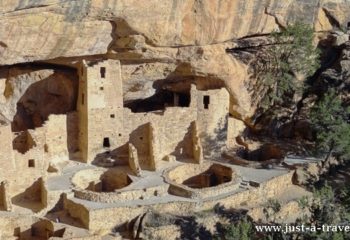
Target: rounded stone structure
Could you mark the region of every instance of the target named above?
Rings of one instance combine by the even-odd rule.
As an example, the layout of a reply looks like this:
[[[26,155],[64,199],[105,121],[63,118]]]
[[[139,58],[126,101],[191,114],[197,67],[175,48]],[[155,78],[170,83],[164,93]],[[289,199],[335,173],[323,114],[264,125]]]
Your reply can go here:
[[[103,168],[96,168],[92,169],[88,169],[77,172],[72,178],[72,182],[75,187],[73,190],[74,194],[74,197],[85,200],[104,203],[113,203],[121,201],[129,201],[133,200],[144,199],[161,196],[167,194],[168,188],[168,184],[159,185],[143,188],[136,186],[140,180],[136,177],[132,179],[128,174],[128,171],[124,168],[111,168],[107,169]]]
[[[124,188],[129,185],[132,181],[126,172],[116,169],[108,169],[98,168],[96,169],[91,169],[83,170],[75,174],[72,180],[73,184],[78,188],[92,191],[97,192],[112,192],[118,189]]]
[[[170,169],[165,172],[165,180],[170,184],[169,193],[175,195],[190,198],[204,198],[212,196],[215,196],[237,190],[239,186],[240,178],[236,172],[230,167],[222,164],[210,162],[209,161],[201,164],[194,164],[186,163]]]

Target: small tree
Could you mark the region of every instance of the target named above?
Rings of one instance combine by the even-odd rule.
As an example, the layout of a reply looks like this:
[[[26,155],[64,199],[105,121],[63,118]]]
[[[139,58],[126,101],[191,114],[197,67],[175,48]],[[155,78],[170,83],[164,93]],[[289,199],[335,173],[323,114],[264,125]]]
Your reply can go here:
[[[268,200],[263,209],[263,212],[267,221],[275,222],[276,218],[275,220],[276,215],[281,209],[281,205],[279,201],[275,199],[268,199]]]
[[[224,230],[224,239],[227,240],[238,240],[236,239],[244,240],[248,240],[252,239],[254,233],[253,230],[253,225],[251,221],[250,221],[245,217],[234,224],[226,226]]]
[[[261,101],[260,106],[266,110],[272,106],[280,105],[284,103],[293,101],[294,94],[301,91],[303,88],[303,83],[306,78],[314,73],[319,66],[319,51],[313,45],[313,29],[309,25],[301,23],[294,23],[296,24],[286,26],[288,27],[279,32],[274,32],[271,34],[272,40],[271,46],[267,48],[261,56],[257,58],[256,71],[257,76],[259,79],[257,88],[259,96],[264,96]]]
[[[319,100],[311,110],[310,119],[313,126],[316,132],[316,150],[324,152],[325,150],[327,154],[326,159],[327,161],[331,155],[334,154],[342,159],[348,159],[350,156],[350,124],[348,123],[349,119],[350,109],[347,107],[343,107],[341,100],[339,96],[335,90],[331,89]]]

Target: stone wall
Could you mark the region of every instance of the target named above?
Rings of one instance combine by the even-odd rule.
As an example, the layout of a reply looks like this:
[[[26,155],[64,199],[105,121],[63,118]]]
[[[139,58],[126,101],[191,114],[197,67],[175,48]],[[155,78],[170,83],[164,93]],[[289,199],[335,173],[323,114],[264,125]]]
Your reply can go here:
[[[175,155],[180,158],[193,158],[193,144],[191,123],[196,120],[197,124],[198,134],[201,138],[202,144],[209,145],[215,140],[219,140],[223,137],[226,142],[226,118],[228,113],[229,95],[226,89],[202,91],[198,91],[194,85],[191,89],[191,102],[189,107],[168,107],[163,111],[159,113],[152,112],[146,113],[134,113],[130,110],[124,107],[124,118],[129,120],[124,122],[125,130],[125,136],[130,135],[130,141],[138,150],[140,158],[145,155],[149,155],[148,143],[143,140],[147,140],[147,131],[141,129],[146,128],[146,123],[153,123],[154,131],[157,147],[159,150],[157,158],[161,159],[170,154]],[[203,103],[204,96],[210,97],[208,109],[206,109]]]
[[[49,203],[48,202],[49,198],[48,197],[48,192],[46,182],[42,177],[40,180],[41,196],[40,195],[41,200],[41,204],[43,205],[43,208],[46,208],[47,207]]]
[[[141,170],[138,157],[137,150],[130,142],[128,145],[128,164],[130,168],[136,176],[140,176],[141,174]]]
[[[111,60],[107,60],[96,64],[88,65],[84,62],[81,64],[79,74],[79,93],[77,105],[79,120],[79,146],[81,153],[81,157],[84,162],[92,162],[97,154],[103,152],[107,148],[113,149],[117,147],[122,143],[123,117],[123,99],[122,84],[119,61]]]
[[[16,174],[10,173],[8,179],[10,179],[10,192],[12,196],[16,194],[21,192],[31,186],[38,178],[43,177],[47,175],[48,162],[44,155],[44,146],[39,146],[29,150],[29,151],[24,154],[19,153],[15,151],[16,172],[21,172],[21,177],[16,176]]]
[[[23,214],[21,215],[9,213],[3,213],[1,217],[0,218],[0,225],[1,231],[0,235],[1,239],[18,239],[22,232],[27,231],[25,230],[30,230],[33,223],[34,224],[39,219],[30,215],[25,215]],[[21,237],[23,237],[24,239],[23,233]]]
[[[163,203],[156,203],[149,205],[140,205],[132,207],[118,207],[87,209],[76,199],[66,198],[66,209],[80,219],[89,219],[84,223],[85,227],[93,231],[99,231],[103,229],[108,230],[126,223],[131,219],[133,219],[150,209],[164,213],[173,213],[179,215],[185,215],[192,214],[193,212],[213,209],[215,205],[219,203],[228,209],[255,206],[265,203],[267,199],[272,198],[277,195],[282,193],[292,185],[291,179],[294,172],[290,172],[271,179],[264,183],[260,184],[260,187],[238,192],[233,195],[224,196],[219,199],[208,198],[199,202],[195,201],[174,201]],[[105,222],[104,219],[114,219],[111,221]]]
[[[12,209],[12,205],[11,200],[8,195],[9,185],[7,181],[2,181],[0,185],[0,209],[6,211],[11,211]]]
[[[91,211],[84,206],[85,205],[75,203],[67,199],[67,195],[65,195],[63,204],[65,209],[67,210],[69,215],[74,218],[78,219],[83,225],[85,227],[89,229],[90,221]],[[106,221],[102,221],[101,223],[106,223]],[[103,219],[107,219],[109,218],[105,218]]]
[[[233,117],[229,117],[228,119],[227,136],[227,145],[226,143],[227,148],[232,148],[237,146],[239,144],[236,142],[236,138],[242,136],[243,132],[244,131],[246,127],[244,122]]]
[[[199,91],[193,84],[190,91],[190,107],[167,107],[162,111],[135,113],[127,108],[123,108],[123,98],[121,72],[119,60],[107,60],[96,64],[81,63],[80,70],[79,94],[77,107],[79,115],[79,142],[81,154],[83,161],[92,161],[96,155],[108,150],[117,150],[117,154],[126,154],[119,151],[122,147],[129,143],[133,144],[137,150],[139,160],[142,167],[156,169],[150,162],[150,157],[154,163],[171,154],[181,158],[193,158],[192,136],[191,122],[198,121],[198,136],[201,137],[202,144],[211,145],[212,141],[216,141],[226,137],[227,118],[229,102],[229,95],[226,89]]]
[[[222,147],[226,144],[227,134],[227,121],[229,109],[229,94],[225,88],[216,90],[200,91],[199,90],[197,96],[198,100],[198,117],[197,121],[198,127],[198,134],[201,139],[204,151],[204,156],[211,156]]]
[[[8,179],[9,185],[8,193],[11,197],[22,192],[33,184],[37,179],[46,177],[50,159],[58,157],[68,159],[67,134],[67,124],[66,115],[50,115],[49,119],[45,122],[43,126],[36,129],[12,134],[10,126],[4,126],[0,127],[0,137],[4,151],[0,151],[0,162],[4,163],[0,165],[7,168],[1,171],[0,180]],[[29,147],[20,152],[16,149],[30,143],[27,141],[31,142]],[[19,172],[21,173],[20,177],[16,174]]]
[[[195,121],[191,123],[192,133],[192,139],[193,157],[195,162],[199,164],[201,164],[203,161],[203,148],[199,137],[198,134],[197,122]]]
[[[272,198],[284,192],[288,187],[293,186],[292,181],[292,177],[295,172],[291,171],[283,175],[275,177],[265,182],[260,184],[260,186],[256,188],[254,187],[250,188],[249,190],[240,192],[230,197],[224,198],[220,200],[220,204],[229,209],[232,208],[239,208],[247,206],[255,206],[260,204],[266,201],[267,199]],[[206,209],[210,209],[214,206],[214,202],[210,201],[204,203],[203,208]]]
[[[165,181],[170,184],[169,193],[175,195],[188,198],[198,199],[202,199],[210,197],[217,196],[222,194],[231,192],[232,193],[239,188],[239,184],[241,181],[241,177],[235,172],[231,172],[233,171],[231,168],[215,164],[200,164],[202,165],[194,164],[182,164],[184,165],[177,166],[166,171],[165,172]],[[185,185],[184,182],[188,179],[203,173],[209,169],[209,168],[213,168],[213,171],[220,173],[221,171],[224,176],[231,177],[228,182],[224,182],[216,186],[197,188],[193,188]],[[218,175],[217,178],[221,178]]]
[[[46,159],[48,160],[51,158],[57,158],[59,157],[63,159],[68,157],[68,142],[67,119],[67,115],[50,115],[48,121],[46,121],[44,125],[45,131],[45,139],[44,144],[46,144],[44,150],[46,154]]]
[[[130,142],[138,149],[139,159],[150,155],[149,149],[149,145],[147,123],[153,123],[155,144],[156,144],[159,151],[154,153],[156,154],[155,158],[162,159],[167,155],[174,153],[180,157],[192,157],[192,149],[187,147],[191,141],[190,137],[186,139],[186,135],[190,134],[190,123],[196,119],[196,112],[191,108],[169,107],[160,115],[153,113],[133,113],[128,109],[124,109],[124,119],[129,119],[129,121],[125,121],[125,128],[126,132],[125,135],[130,135]]]
[[[167,194],[168,188],[168,184],[164,184],[159,186],[142,189],[126,190],[117,190],[113,192],[95,192],[87,190],[77,189],[74,190],[74,197],[81,199],[95,202],[108,203],[117,203],[121,201],[125,201],[136,200],[140,199],[141,200],[164,195]]]
[[[9,125],[7,126],[0,126],[0,140],[1,144],[0,159],[0,167],[3,171],[0,172],[0,177],[0,178],[4,178],[1,174],[3,174],[7,171],[12,171],[15,167],[14,157],[13,155],[12,140],[13,136],[11,130],[11,126]]]

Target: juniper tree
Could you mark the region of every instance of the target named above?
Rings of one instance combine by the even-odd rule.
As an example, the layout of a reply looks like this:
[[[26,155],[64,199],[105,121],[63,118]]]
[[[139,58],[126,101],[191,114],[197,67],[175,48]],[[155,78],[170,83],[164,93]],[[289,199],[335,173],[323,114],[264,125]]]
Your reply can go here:
[[[257,65],[261,66],[258,70],[259,79],[257,88],[262,90],[259,93],[262,97],[260,106],[265,109],[275,106],[279,106],[286,102],[293,102],[294,93],[302,93],[304,80],[315,72],[319,66],[319,50],[313,46],[313,29],[309,25],[301,23],[295,23],[278,32],[273,32],[271,35],[271,46],[267,47],[265,53],[257,60],[263,62]]]
[[[345,160],[350,158],[350,126],[349,122],[350,108],[348,107],[344,107],[341,100],[339,96],[335,90],[331,89],[317,102],[311,110],[310,119],[316,133],[316,149],[321,152],[327,153],[326,160],[333,154],[342,159]]]

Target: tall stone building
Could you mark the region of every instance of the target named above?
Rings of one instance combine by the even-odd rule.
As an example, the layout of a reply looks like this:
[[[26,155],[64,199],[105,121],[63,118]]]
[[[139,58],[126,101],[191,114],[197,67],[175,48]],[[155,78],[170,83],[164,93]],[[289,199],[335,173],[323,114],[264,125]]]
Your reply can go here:
[[[101,152],[107,149],[112,149],[120,144],[121,133],[123,126],[123,98],[122,85],[119,61],[111,60],[105,61],[90,65],[83,61],[80,68],[79,95],[77,105],[79,120],[79,146],[81,157],[84,162],[91,162],[97,153]]]

